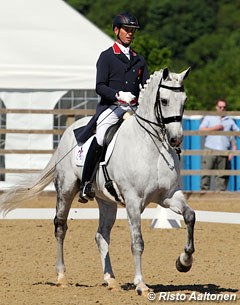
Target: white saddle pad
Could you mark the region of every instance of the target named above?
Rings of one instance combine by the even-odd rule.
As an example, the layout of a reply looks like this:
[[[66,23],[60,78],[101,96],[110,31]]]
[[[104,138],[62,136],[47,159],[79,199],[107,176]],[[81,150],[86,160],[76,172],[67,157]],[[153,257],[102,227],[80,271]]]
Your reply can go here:
[[[94,134],[93,136],[88,139],[82,146],[78,146],[76,152],[76,165],[82,167],[84,166],[85,159],[89,148],[92,141],[95,136]],[[120,129],[118,129],[109,145],[108,146],[105,156],[105,160],[104,161],[99,164],[101,165],[106,164],[108,161],[112,153],[117,137],[119,130]]]

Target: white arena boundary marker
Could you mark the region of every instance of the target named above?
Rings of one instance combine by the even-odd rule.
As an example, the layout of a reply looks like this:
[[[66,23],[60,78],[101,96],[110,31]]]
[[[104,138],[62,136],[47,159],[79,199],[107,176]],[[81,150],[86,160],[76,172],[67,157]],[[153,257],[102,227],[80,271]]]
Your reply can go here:
[[[155,216],[152,221],[151,226],[153,228],[180,228],[181,226],[180,220],[184,220],[182,216],[172,212],[171,210],[161,207],[162,206],[157,206],[157,208],[155,208],[156,214],[155,212]]]
[[[53,220],[55,216],[55,208],[19,208],[9,212],[4,218],[2,213],[0,213],[0,219],[2,220],[6,219],[7,220],[49,220],[47,219]],[[142,219],[153,219],[152,224],[152,228],[168,228],[179,227],[175,224],[179,224],[183,217],[175,213],[168,209],[164,209],[166,212],[164,218],[160,211],[164,208],[158,207],[160,208],[146,208],[142,215]],[[240,224],[240,213],[218,212],[204,211],[196,210],[196,220],[200,222],[220,223],[231,224]],[[69,214],[69,219],[81,219],[85,220],[98,219],[99,215],[99,211],[98,208],[71,208]],[[119,208],[117,214],[117,219],[127,219],[126,210],[123,208]]]

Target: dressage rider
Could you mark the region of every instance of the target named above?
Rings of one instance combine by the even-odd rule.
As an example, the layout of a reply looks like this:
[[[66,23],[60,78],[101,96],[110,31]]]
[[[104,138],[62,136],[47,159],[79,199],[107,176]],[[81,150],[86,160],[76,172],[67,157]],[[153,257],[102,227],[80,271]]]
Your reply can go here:
[[[105,133],[109,127],[117,122],[130,107],[136,107],[140,89],[149,77],[147,65],[143,57],[135,53],[130,46],[134,38],[135,31],[140,28],[137,18],[129,13],[120,13],[113,18],[113,30],[116,36],[116,41],[111,47],[101,53],[97,63],[96,92],[101,98],[100,102],[97,106],[96,114],[92,119],[88,125],[96,123],[96,134],[90,146],[84,165],[79,197],[79,202],[85,203],[94,198],[95,192],[92,185],[93,175],[101,157],[104,137]]]

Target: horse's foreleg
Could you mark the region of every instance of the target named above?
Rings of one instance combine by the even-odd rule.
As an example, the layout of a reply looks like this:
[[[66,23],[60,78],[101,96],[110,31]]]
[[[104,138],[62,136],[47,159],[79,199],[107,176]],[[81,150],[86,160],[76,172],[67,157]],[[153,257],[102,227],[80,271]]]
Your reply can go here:
[[[177,191],[171,199],[164,200],[166,204],[167,203],[171,209],[177,213],[182,214],[184,219],[184,221],[187,227],[187,242],[183,253],[181,253],[181,254],[176,261],[176,267],[178,271],[183,272],[188,272],[191,268],[193,260],[193,256],[192,255],[194,252],[194,231],[195,217],[195,213],[187,204],[184,195],[181,191]]]
[[[96,241],[99,251],[101,258],[104,275],[104,279],[107,283],[109,289],[115,289],[119,287],[117,283],[112,269],[110,257],[109,253],[110,235],[111,230],[115,222],[116,218],[117,209],[117,205],[113,203],[111,204],[106,204],[98,198],[97,200],[99,207],[100,216],[99,221],[99,226],[96,235]]]
[[[136,286],[136,290],[139,295],[146,295],[149,291],[149,289],[144,282],[143,276],[142,273],[142,255],[144,248],[144,242],[142,237],[141,228],[141,215],[140,211],[139,211],[133,207],[129,208],[127,208],[128,218],[129,223],[130,227],[131,239],[131,249],[134,259],[135,264],[135,268],[134,285]]]
[[[183,272],[188,272],[191,268],[193,260],[193,256],[191,255],[195,252],[194,245],[194,232],[195,216],[195,212],[188,206],[186,206],[183,211],[183,216],[185,223],[187,226],[187,242],[183,253],[181,253],[181,254],[176,261],[176,267],[178,271]]]

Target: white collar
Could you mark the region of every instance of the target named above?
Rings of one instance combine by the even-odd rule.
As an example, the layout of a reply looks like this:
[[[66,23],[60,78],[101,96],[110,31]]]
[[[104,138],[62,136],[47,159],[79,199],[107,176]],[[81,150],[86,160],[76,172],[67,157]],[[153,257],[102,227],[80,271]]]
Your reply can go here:
[[[126,47],[125,47],[121,44],[117,42],[116,43],[119,47],[122,52],[127,56],[130,55],[130,46]]]

